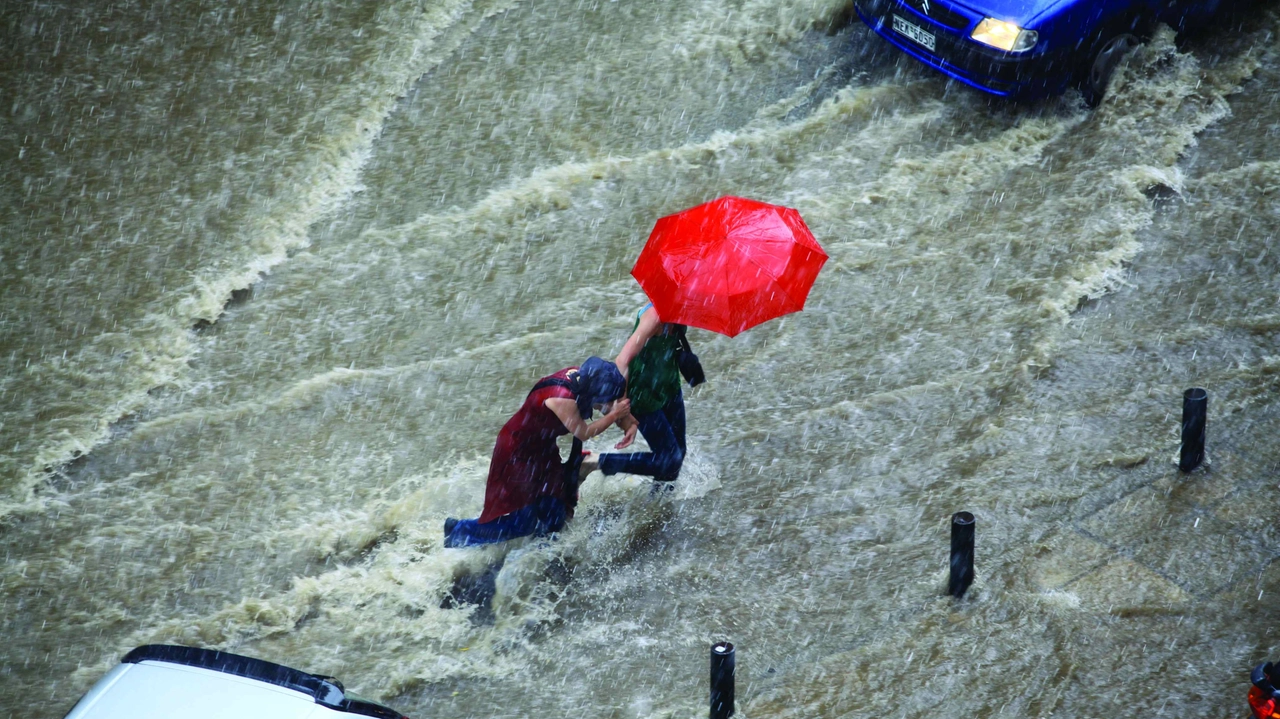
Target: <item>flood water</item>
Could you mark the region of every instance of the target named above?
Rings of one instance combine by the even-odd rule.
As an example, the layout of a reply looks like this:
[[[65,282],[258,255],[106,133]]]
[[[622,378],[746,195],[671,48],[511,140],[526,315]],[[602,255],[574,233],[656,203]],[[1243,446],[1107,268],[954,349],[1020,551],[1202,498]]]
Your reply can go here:
[[[351,690],[422,717],[704,717],[708,646],[724,638],[737,644],[740,717],[1242,717],[1249,667],[1278,655],[1280,425],[1280,105],[1280,7],[1271,2],[1186,39],[1163,30],[1130,59],[1101,109],[1087,111],[1076,94],[1025,105],[996,101],[925,70],[876,39],[841,0],[521,3],[516,0],[154,0],[6,3],[0,22],[14,56],[0,71],[0,714],[57,718],[130,647],[155,641],[221,648],[340,677]],[[577,518],[560,537],[474,551],[441,548],[443,518],[478,514],[494,435],[539,376],[620,349],[645,298],[628,273],[656,218],[728,193],[796,207],[830,256],[804,311],[731,338],[691,330],[710,382],[687,393],[690,453],[674,491],[653,493],[647,478],[593,475],[584,485]],[[963,509],[977,516],[977,581],[961,603],[945,597],[949,516]],[[1209,389],[1209,466],[1184,476],[1175,467],[1183,389]],[[442,602],[456,581],[498,568],[486,605]]]

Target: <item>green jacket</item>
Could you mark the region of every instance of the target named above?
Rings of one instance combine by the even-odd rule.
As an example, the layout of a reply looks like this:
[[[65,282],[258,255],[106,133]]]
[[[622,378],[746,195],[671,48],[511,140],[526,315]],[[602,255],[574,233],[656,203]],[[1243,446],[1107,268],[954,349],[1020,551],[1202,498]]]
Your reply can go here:
[[[680,392],[681,377],[677,360],[679,339],[677,324],[663,323],[660,332],[648,340],[629,366],[628,396],[631,401],[631,414],[642,415],[658,411]],[[637,316],[633,332],[639,323],[641,317],[650,305],[641,309]]]

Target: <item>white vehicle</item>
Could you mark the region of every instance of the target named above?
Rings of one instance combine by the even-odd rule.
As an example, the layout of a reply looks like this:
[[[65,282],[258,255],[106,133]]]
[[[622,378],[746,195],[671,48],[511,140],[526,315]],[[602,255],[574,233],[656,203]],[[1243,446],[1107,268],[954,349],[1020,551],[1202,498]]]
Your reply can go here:
[[[79,701],[65,719],[353,719],[361,716],[382,719],[408,719],[390,708],[349,695],[336,679],[311,674],[266,661],[218,651],[171,645],[145,645],[132,650]]]

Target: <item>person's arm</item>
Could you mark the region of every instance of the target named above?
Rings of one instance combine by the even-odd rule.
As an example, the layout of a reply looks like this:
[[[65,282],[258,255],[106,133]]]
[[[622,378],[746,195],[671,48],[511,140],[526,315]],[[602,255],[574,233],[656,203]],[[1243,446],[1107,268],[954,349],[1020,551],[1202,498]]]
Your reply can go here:
[[[643,348],[646,342],[660,331],[662,325],[655,308],[649,307],[641,316],[637,327],[615,360],[615,363],[625,379],[629,377],[629,364],[639,353]]]
[[[624,436],[622,440],[615,445],[615,449],[623,449],[629,446],[633,443],[638,430],[638,422],[633,415],[628,412],[626,416],[618,419],[617,423],[620,428],[624,430]]]
[[[565,398],[552,398],[546,400],[544,404],[557,416],[565,427],[576,438],[583,441],[593,438],[624,417],[629,417],[630,400],[622,399],[615,401],[610,412],[590,424],[584,421],[578,411],[577,404],[573,399]]]

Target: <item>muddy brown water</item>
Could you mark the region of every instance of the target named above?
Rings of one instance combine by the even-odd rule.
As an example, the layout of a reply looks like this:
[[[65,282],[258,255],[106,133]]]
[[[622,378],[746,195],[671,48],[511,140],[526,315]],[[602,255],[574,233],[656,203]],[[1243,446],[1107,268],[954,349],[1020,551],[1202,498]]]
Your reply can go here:
[[[741,716],[1241,717],[1249,667],[1276,654],[1278,450],[1280,157],[1275,4],[1181,41],[1162,31],[1126,65],[1105,105],[1086,112],[1076,95],[1017,106],[950,84],[890,51],[835,2],[521,3],[510,0],[396,0],[378,3],[171,1],[5,5],[0,22],[21,59],[4,65],[0,200],[0,636],[0,713],[56,718],[132,645],[164,641],[227,649],[341,677],[349,688],[418,717],[702,717],[709,644],[724,638],[737,644]],[[493,436],[537,376],[619,349],[644,298],[627,273],[655,218],[730,192],[797,207],[831,257],[803,311],[732,339],[692,332],[711,381],[687,393],[690,453],[675,491],[654,494],[642,477],[590,478],[575,522],[559,538],[475,551],[441,549],[442,519],[478,513]],[[962,603],[945,599],[947,518],[964,508],[978,517],[978,580]],[[1175,470],[1181,391],[1194,385],[1210,390],[1209,466],[1185,476]],[[460,576],[480,585],[491,574],[485,607],[445,600]]]

